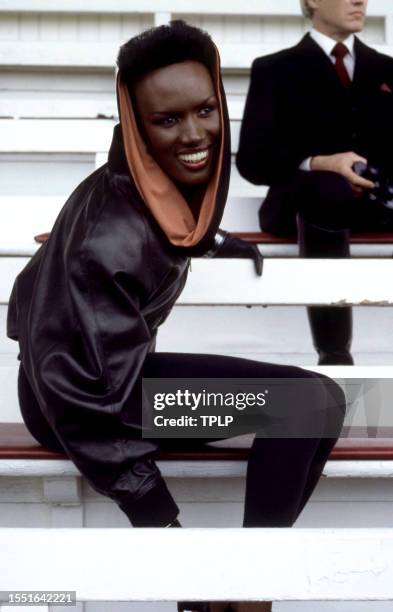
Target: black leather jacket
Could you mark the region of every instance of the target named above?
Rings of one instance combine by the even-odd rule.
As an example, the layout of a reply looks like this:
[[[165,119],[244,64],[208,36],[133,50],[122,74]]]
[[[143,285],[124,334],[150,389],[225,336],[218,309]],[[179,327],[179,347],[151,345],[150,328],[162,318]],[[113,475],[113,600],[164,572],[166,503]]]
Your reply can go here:
[[[95,490],[115,500],[135,525],[143,524],[144,514],[153,504],[166,505],[169,517],[176,507],[154,461],[158,447],[156,442],[142,438],[140,394],[141,370],[148,351],[153,350],[157,328],[165,320],[186,282],[190,254],[202,254],[211,247],[220,221],[227,194],[230,161],[229,124],[220,80],[224,118],[224,154],[214,214],[202,240],[192,248],[176,247],[171,244],[145,205],[130,174],[124,151],[120,126],[116,126],[108,162],[84,180],[71,195],[62,210],[48,238],[16,279],[10,300],[8,315],[8,336],[20,342],[20,357],[33,392],[42,411],[66,452]]]

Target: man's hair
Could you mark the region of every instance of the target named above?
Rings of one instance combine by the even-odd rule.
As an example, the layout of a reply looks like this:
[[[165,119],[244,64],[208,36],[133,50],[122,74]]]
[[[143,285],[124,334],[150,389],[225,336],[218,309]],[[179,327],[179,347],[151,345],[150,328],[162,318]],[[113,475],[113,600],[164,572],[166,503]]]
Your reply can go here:
[[[308,18],[312,18],[314,12],[313,9],[309,6],[308,1],[309,0],[300,0],[301,4],[302,11],[304,16]]]
[[[200,62],[206,66],[211,74],[216,62],[216,47],[208,34],[199,28],[187,24],[182,20],[172,20],[170,24],[152,28],[132,38],[120,47],[117,62],[120,79],[132,90],[135,84],[148,73],[160,68],[173,64],[191,60]]]

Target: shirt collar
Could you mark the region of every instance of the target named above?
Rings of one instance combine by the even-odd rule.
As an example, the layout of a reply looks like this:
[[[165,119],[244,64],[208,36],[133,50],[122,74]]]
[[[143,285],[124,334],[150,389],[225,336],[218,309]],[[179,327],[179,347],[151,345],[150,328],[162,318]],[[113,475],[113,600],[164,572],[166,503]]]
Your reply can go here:
[[[313,39],[322,49],[328,56],[331,56],[332,51],[337,43],[337,41],[324,34],[320,32],[314,28],[311,28],[310,35]],[[354,57],[355,53],[354,50],[355,38],[354,34],[350,34],[346,39],[342,41],[348,49],[351,56]]]

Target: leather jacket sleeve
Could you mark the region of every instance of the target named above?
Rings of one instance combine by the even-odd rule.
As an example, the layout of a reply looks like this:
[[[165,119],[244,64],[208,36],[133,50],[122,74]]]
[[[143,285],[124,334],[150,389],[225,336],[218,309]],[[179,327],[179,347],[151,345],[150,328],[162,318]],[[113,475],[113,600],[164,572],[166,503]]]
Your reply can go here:
[[[142,291],[140,260],[130,258],[132,269],[125,270],[115,266],[111,253],[105,258],[106,243],[88,247],[69,260],[68,293],[71,298],[75,333],[59,334],[58,340],[51,343],[35,370],[44,413],[69,456],[94,489],[114,500],[127,515],[134,526],[166,525],[177,517],[178,509],[153,459],[157,449],[156,442],[142,438],[141,371],[145,358],[154,340],[141,312]]]

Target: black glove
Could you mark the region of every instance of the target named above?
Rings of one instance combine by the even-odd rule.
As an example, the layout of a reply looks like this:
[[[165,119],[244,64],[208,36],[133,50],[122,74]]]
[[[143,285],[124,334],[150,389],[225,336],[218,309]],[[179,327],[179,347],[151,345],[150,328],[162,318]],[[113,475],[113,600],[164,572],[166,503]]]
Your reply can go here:
[[[222,230],[219,230],[216,236],[215,247],[206,255],[217,258],[240,258],[253,259],[256,273],[258,276],[262,276],[263,266],[263,257],[256,245],[251,244]]]

